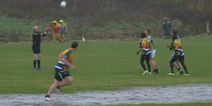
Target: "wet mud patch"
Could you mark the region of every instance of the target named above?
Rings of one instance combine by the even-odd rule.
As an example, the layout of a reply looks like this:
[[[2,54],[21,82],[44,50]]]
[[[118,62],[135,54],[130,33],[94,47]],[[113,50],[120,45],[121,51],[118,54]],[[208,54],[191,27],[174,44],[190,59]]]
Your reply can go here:
[[[73,94],[63,94],[53,95],[53,98],[52,96],[53,101],[44,101],[44,94],[38,94],[34,95],[26,94],[18,94],[0,95],[0,106],[44,106],[42,105],[49,106],[62,106],[60,105],[67,106],[81,106],[106,105],[127,104],[132,104],[153,103],[161,104],[176,103],[201,103],[203,102],[208,103],[212,102],[212,84],[197,84],[193,85],[181,85],[169,86],[147,87],[141,87],[133,88],[125,90],[107,91],[95,91],[77,92]]]

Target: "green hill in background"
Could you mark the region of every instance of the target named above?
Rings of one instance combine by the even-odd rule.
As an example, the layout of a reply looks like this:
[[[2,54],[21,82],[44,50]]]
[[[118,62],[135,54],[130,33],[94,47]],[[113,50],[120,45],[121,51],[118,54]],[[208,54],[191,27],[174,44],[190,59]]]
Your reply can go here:
[[[0,34],[0,41],[26,41],[30,40],[31,30],[33,26],[37,24],[43,27],[48,26],[51,21],[55,19],[57,20],[64,19],[67,23],[71,31],[68,34],[68,38],[73,39],[79,39],[82,35],[90,39],[130,39],[135,38],[137,34],[147,28],[152,29],[153,34],[157,36],[162,36],[162,30],[161,26],[162,20],[166,17],[170,19],[174,28],[180,29],[180,34],[184,36],[201,34],[206,32],[206,22],[212,21],[210,12],[212,9],[212,0],[67,0],[67,7],[63,8],[59,7],[60,0],[1,0],[0,7],[0,27],[1,25]]]

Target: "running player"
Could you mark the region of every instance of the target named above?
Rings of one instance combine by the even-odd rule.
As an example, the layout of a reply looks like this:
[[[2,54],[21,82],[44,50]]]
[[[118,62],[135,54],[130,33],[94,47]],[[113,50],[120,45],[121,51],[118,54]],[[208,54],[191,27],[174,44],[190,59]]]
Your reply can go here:
[[[155,60],[156,51],[155,46],[155,44],[152,36],[151,35],[151,31],[148,29],[146,29],[145,32],[146,36],[150,42],[151,44],[151,51],[150,60],[150,64],[152,68],[153,74],[158,74],[159,72],[157,64]]]
[[[172,42],[170,46],[170,50],[174,49],[174,52],[169,62],[170,63],[171,73],[167,74],[171,76],[175,75],[174,72],[173,68],[174,66],[174,61],[175,63],[178,59],[183,68],[185,72],[184,76],[185,75],[186,76],[190,76],[187,70],[187,68],[184,62],[184,57],[185,57],[182,47],[180,40],[177,35],[177,30],[172,30],[171,34],[172,36]]]
[[[149,61],[151,52],[150,49],[151,43],[150,42],[146,37],[145,33],[141,33],[141,40],[140,38],[141,41],[139,45],[140,45],[139,48],[140,48],[138,52],[137,53],[138,55],[140,51],[142,51],[140,59],[140,63],[142,67],[144,70],[143,75],[150,74],[151,74],[151,70],[150,63]],[[145,59],[146,60],[146,64],[147,64],[148,71],[147,72],[146,67],[144,63]]]
[[[44,33],[42,33],[40,32],[40,28],[38,26],[34,26],[32,36],[32,40],[33,38],[32,43],[32,50],[34,54],[33,66],[33,70],[39,70],[40,71],[41,70],[40,63],[41,63],[40,56],[40,49],[41,37],[46,36],[48,33],[48,27]]]
[[[179,74],[179,75],[183,75],[184,73],[183,69],[182,71],[182,66],[179,61],[178,59],[177,62],[176,60],[173,64],[173,67],[176,69]],[[172,45],[172,43],[169,45],[167,46],[171,51],[170,46],[171,45]],[[180,38],[177,34],[177,39],[180,40]],[[174,55],[174,54],[175,53],[171,54]],[[170,59],[171,61],[171,58]]]
[[[69,68],[73,68],[76,66],[73,63],[74,58],[74,54],[78,46],[78,42],[74,42],[71,44],[71,48],[66,49],[66,50],[59,54],[59,60],[57,64],[56,64],[54,68],[55,68],[55,73],[54,80],[53,84],[49,87],[48,91],[45,97],[45,100],[51,100],[50,98],[52,94],[57,88],[61,88],[61,87],[69,85],[73,82],[73,78],[69,72],[68,70]]]

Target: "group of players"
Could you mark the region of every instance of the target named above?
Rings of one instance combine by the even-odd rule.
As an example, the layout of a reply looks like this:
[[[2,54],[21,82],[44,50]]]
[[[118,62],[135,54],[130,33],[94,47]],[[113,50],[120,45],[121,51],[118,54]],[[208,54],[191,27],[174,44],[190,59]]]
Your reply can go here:
[[[50,23],[52,24],[50,25],[53,30],[53,35],[54,39],[60,42],[66,41],[65,40],[65,34],[66,34],[68,30],[67,31],[67,26],[65,22],[63,20],[59,20],[59,24],[56,20],[54,20]]]
[[[146,32],[140,34],[139,44],[138,45],[139,49],[137,52],[138,55],[141,51],[140,63],[143,69],[144,70],[143,75],[152,74],[159,74],[159,71],[156,62],[154,58],[155,58],[156,52],[154,41],[151,35],[151,31],[148,29],[144,31]],[[167,46],[169,49],[174,51],[169,62],[171,71],[168,75],[171,76],[175,76],[174,67],[179,71],[180,75],[189,76],[190,76],[187,70],[187,68],[184,62],[184,51],[183,51],[181,42],[179,37],[177,34],[177,30],[175,29],[174,28],[171,32],[171,37],[172,41],[170,45]],[[148,70],[147,72],[146,66],[147,65]],[[146,65],[145,65],[144,61],[145,62],[146,60]]]
[[[52,94],[56,89],[60,89],[64,86],[69,85],[73,82],[73,78],[69,72],[68,69],[70,68],[74,68],[75,66],[73,63],[74,58],[74,54],[78,46],[78,42],[72,42],[71,47],[65,50],[59,54],[59,58],[58,62],[54,67],[55,72],[54,79],[53,83],[50,86],[45,97],[45,100],[51,100],[50,98]],[[140,34],[139,47],[139,51],[136,53],[139,54],[141,53],[140,63],[141,65],[144,70],[143,75],[152,74],[159,74],[159,70],[157,64],[155,60],[156,51],[154,41],[151,35],[151,31],[148,29],[144,31],[146,32]],[[170,50],[174,50],[172,57],[171,55],[170,64],[171,72],[167,75],[175,75],[175,74],[173,69],[175,65],[179,71],[181,69],[181,67],[185,70],[180,73],[186,76],[189,76],[186,66],[184,62],[184,54],[181,43],[176,30],[172,30],[171,34],[172,36],[172,43],[168,46]],[[42,33],[39,28],[39,26],[35,26],[34,25],[32,37],[33,35],[33,42],[32,49],[34,54],[33,67],[34,70],[40,70],[40,49],[41,37],[46,36],[47,36],[48,32],[48,27],[45,32]],[[62,37],[58,36],[63,36],[60,29],[62,25],[59,25],[56,21],[52,21],[51,25],[54,30],[53,35],[58,41],[62,41]],[[146,60],[146,66],[144,63]],[[147,64],[147,69],[146,67]]]
[[[138,52],[137,53],[138,55],[141,51],[141,54],[140,63],[142,67],[144,70],[143,75],[150,74],[158,74],[159,72],[156,61],[155,60],[156,50],[154,46],[155,46],[154,43],[154,41],[151,35],[151,31],[148,29],[146,30],[145,31],[145,32],[140,34],[140,38],[138,47],[140,48]],[[144,63],[146,59],[146,65],[147,63],[148,72],[145,65]],[[152,67],[152,72],[151,70]]]

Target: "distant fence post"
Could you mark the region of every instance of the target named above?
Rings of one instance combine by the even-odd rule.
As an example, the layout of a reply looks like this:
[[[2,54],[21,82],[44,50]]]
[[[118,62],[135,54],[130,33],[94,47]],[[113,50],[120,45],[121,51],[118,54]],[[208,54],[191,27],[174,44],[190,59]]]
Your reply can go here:
[[[209,36],[210,33],[210,22],[208,20],[206,23],[206,31]]]

